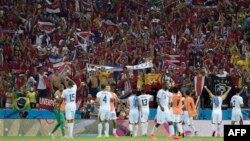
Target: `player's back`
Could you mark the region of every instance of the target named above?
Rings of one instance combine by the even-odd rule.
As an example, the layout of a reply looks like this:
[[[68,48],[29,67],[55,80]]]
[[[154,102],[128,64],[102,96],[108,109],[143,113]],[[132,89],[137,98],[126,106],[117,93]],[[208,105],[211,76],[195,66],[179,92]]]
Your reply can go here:
[[[222,105],[222,97],[218,96],[214,96],[212,99],[213,107],[213,111],[221,111]]]
[[[134,110],[138,110],[139,103],[138,98],[137,96],[133,95],[128,98],[129,108],[130,111]]]
[[[157,98],[159,98],[159,102],[166,110],[169,109],[169,105],[171,93],[168,91],[166,91],[162,89],[160,89],[157,94]]]
[[[193,117],[197,115],[197,111],[195,106],[194,101],[192,97],[189,97],[185,98],[185,102],[184,100],[185,106],[186,108],[190,117]]]
[[[110,110],[110,105],[111,97],[111,93],[107,91],[101,91],[97,93],[97,97],[99,98],[100,110]]]
[[[68,88],[64,90],[63,91],[62,97],[66,99],[65,100],[66,105],[69,104],[75,104],[76,102],[76,95],[77,87],[78,86],[74,85],[70,88]]]
[[[233,110],[241,110],[241,106],[243,103],[243,98],[242,97],[238,95],[234,95],[231,99],[231,103],[233,108]]]
[[[110,94],[111,94],[110,106],[110,110],[111,112],[115,111],[115,105],[116,105],[115,101],[117,97],[115,93],[111,92]]]
[[[182,96],[179,94],[173,94],[172,98],[173,108],[173,113],[178,115],[182,113],[183,112],[182,109]]]
[[[149,100],[153,97],[150,95],[143,94],[139,96],[139,102],[142,107],[143,110],[149,110]]]

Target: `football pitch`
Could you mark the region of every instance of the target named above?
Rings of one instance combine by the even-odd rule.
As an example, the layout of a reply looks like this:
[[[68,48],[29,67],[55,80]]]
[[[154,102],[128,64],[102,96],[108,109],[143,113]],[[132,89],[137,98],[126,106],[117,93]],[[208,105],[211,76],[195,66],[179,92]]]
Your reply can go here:
[[[98,139],[95,137],[76,137],[73,139],[61,139],[61,137],[56,137],[53,139],[50,137],[0,137],[0,141],[68,141],[66,140],[71,141],[107,141],[150,141],[152,140],[148,137],[125,137],[113,138],[115,137],[103,138]],[[188,137],[184,137],[186,138],[178,139],[180,141],[223,141],[223,138],[219,138],[205,137],[192,137],[194,138]],[[156,141],[160,141],[173,140],[166,137],[157,137]]]

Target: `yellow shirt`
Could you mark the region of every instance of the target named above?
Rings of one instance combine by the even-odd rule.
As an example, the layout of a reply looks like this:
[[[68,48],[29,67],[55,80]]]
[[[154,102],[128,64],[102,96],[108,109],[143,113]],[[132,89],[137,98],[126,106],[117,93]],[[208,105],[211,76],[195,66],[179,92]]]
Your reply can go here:
[[[28,90],[27,95],[31,103],[37,103],[36,98],[37,93],[34,91],[33,92],[29,91]]]
[[[240,56],[238,54],[234,54],[231,56],[230,63],[231,63],[235,65],[236,65],[236,63],[240,60]]]

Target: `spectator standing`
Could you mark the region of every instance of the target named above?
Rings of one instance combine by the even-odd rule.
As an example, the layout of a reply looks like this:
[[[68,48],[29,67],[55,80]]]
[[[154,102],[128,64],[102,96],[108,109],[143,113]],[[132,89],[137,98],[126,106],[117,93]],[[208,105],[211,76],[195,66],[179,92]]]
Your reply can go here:
[[[97,92],[99,91],[98,88],[99,84],[99,80],[95,71],[90,71],[89,74],[90,75],[88,81],[88,85],[90,89],[89,90],[89,91],[93,98],[96,97]]]
[[[34,107],[35,109],[37,104],[37,100],[36,96],[37,98],[37,93],[32,86],[29,90],[28,88],[27,95],[28,99],[29,97],[30,102],[30,106],[33,110]]]
[[[45,75],[44,70],[41,68],[37,68],[39,69],[38,71],[38,75],[36,76],[36,80],[38,83],[37,82],[37,87],[38,95],[37,100],[39,100],[39,98],[49,97],[49,95],[46,85],[45,78],[44,80]]]
[[[62,80],[58,70],[55,70],[55,72],[52,76],[51,79],[50,83],[51,81],[51,85],[52,91],[51,89],[52,93],[53,93],[57,91],[62,83]]]
[[[13,98],[11,90],[11,88],[8,88],[7,92],[5,94],[5,100],[6,100],[5,104],[5,108],[8,109],[12,109],[13,107],[12,103],[13,105]]]

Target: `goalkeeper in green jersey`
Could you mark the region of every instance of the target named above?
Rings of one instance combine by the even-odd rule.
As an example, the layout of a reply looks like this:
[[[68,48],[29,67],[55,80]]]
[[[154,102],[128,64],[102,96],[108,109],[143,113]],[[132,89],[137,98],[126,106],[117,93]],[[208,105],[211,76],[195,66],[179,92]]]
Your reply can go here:
[[[54,95],[56,100],[55,103],[54,107],[54,111],[57,122],[57,123],[53,129],[50,133],[49,135],[53,138],[54,138],[54,134],[59,127],[60,127],[61,131],[62,137],[65,138],[65,132],[64,128],[65,122],[65,118],[64,114],[65,104],[62,98],[61,97],[62,93],[64,89],[64,85],[61,85],[59,89],[56,91]]]

